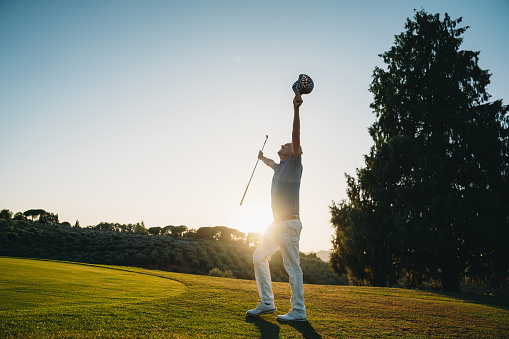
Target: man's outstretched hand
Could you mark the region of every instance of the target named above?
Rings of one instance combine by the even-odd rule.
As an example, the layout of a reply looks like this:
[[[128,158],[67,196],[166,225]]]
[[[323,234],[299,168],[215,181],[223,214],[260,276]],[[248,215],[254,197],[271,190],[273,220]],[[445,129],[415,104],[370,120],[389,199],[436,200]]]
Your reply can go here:
[[[267,158],[264,156],[262,151],[260,150],[258,155],[258,159],[262,160],[265,164],[273,169],[275,164],[275,162],[271,159]]]
[[[301,95],[296,95],[293,100],[294,109],[295,108],[299,108],[303,102],[302,97]]]

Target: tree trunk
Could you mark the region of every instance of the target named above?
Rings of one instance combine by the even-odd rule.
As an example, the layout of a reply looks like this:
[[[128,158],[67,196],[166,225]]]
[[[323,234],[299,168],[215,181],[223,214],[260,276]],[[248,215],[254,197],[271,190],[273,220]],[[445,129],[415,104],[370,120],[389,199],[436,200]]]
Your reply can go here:
[[[442,291],[447,292],[461,292],[460,287],[460,276],[458,267],[458,263],[456,262],[456,258],[454,255],[451,259],[445,259],[443,263],[442,270],[441,281],[442,287]]]
[[[442,290],[445,292],[461,292],[460,287],[460,280],[458,276],[452,275],[446,275],[444,274],[441,279],[442,285]]]

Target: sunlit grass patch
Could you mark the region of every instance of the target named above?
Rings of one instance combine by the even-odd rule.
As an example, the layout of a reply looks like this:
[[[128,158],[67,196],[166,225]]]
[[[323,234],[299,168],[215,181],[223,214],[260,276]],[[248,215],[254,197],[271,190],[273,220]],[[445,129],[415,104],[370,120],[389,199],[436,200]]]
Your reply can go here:
[[[168,279],[98,266],[38,260],[29,260],[5,258],[0,258],[1,271],[0,280],[0,289],[2,296],[0,311],[15,311],[63,307],[81,307],[95,305],[144,301],[182,293],[186,289],[181,283]]]

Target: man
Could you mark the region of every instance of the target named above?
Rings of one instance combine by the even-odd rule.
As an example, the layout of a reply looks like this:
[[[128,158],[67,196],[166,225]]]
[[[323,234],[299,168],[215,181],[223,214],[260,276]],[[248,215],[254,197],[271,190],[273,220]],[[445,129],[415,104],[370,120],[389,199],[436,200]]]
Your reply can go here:
[[[272,291],[269,261],[272,255],[280,248],[282,253],[285,268],[289,276],[289,280],[292,293],[291,302],[292,309],[285,315],[277,316],[278,321],[307,321],[306,310],[304,305],[303,288],[303,274],[300,266],[299,251],[299,243],[302,226],[299,216],[299,191],[302,172],[300,137],[300,124],[299,109],[303,101],[301,95],[297,94],[293,100],[294,112],[292,142],[282,145],[278,153],[280,160],[279,165],[272,160],[265,157],[260,150],[258,158],[274,170],[271,189],[271,200],[274,222],[268,227],[253,256],[256,281],[261,302],[255,309],[247,311],[247,315],[256,316],[275,312],[274,295]]]

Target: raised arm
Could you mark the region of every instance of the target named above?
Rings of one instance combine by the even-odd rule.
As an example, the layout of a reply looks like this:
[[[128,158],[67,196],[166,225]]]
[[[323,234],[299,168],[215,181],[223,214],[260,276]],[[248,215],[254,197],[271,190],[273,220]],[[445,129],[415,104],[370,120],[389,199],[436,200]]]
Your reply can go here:
[[[294,112],[293,126],[292,135],[292,154],[295,159],[299,157],[301,153],[300,142],[300,118],[299,111],[300,107],[303,102],[301,95],[296,95],[293,100]]]
[[[264,156],[262,151],[259,151],[258,159],[262,160],[265,164],[273,169],[274,169],[275,162],[271,159],[267,158]]]

